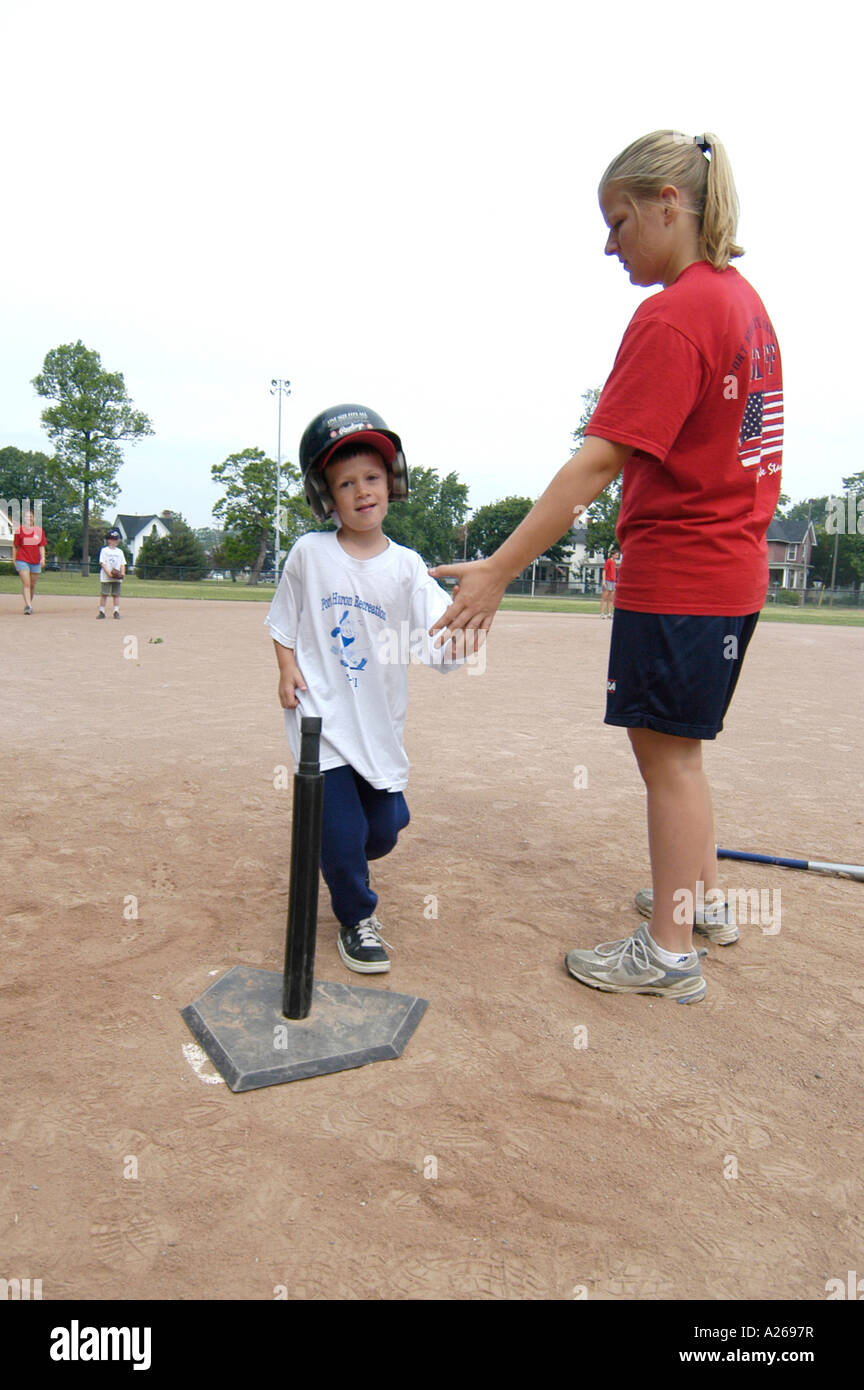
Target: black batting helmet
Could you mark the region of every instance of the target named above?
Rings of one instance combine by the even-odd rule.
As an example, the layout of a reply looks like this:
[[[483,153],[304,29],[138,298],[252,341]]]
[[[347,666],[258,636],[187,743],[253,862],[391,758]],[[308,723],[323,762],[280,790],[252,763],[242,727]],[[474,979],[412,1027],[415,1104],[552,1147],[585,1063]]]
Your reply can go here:
[[[299,460],[307,498],[312,511],[318,520],[326,520],[333,510],[333,501],[328,491],[323,470],[342,446],[364,444],[380,453],[387,466],[391,481],[390,494],[395,501],[408,496],[408,470],[400,438],[396,433],[388,429],[383,418],[374,411],[358,404],[341,404],[318,414],[306,428],[300,442]]]

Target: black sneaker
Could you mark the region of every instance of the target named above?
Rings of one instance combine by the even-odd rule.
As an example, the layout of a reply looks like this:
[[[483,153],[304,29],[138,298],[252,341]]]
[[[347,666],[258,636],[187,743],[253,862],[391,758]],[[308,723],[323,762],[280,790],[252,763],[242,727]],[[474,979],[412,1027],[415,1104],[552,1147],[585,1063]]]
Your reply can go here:
[[[106,615],[104,610],[100,609],[97,616],[97,619],[105,619]]]
[[[352,927],[340,926],[337,944],[340,956],[348,968],[360,973],[383,973],[390,971],[390,961],[384,946],[381,935],[381,925],[373,914]]]

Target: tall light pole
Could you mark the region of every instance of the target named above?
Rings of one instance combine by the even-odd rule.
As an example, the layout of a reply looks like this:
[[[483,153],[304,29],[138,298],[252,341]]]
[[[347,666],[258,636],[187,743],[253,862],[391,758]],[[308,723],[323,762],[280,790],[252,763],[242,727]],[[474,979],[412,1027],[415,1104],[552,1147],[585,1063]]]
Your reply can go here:
[[[281,431],[282,397],[291,395],[291,382],[283,379],[271,379],[270,393],[278,397],[277,463],[276,490],[275,540],[274,555],[275,583],[278,587],[279,578],[281,517]]]

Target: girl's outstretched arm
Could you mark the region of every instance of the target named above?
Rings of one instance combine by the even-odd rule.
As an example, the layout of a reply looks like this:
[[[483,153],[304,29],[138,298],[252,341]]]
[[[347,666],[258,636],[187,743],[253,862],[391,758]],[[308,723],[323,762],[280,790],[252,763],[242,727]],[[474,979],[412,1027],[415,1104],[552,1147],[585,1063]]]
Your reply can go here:
[[[558,472],[525,519],[492,556],[479,561],[437,566],[429,572],[436,578],[451,576],[458,580],[452,603],[430,630],[432,634],[448,630],[454,632],[464,628],[489,628],[508,584],[538,556],[563,536],[577,521],[586,508],[618,474],[632,451],[632,447],[589,435],[582,447]]]

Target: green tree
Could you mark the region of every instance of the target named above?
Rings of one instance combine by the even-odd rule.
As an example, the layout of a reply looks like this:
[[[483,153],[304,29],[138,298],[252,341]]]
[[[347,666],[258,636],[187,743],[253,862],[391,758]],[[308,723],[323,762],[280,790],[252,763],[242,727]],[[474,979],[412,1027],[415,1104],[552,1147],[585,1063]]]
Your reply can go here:
[[[276,463],[259,449],[248,448],[211,467],[211,477],[226,491],[213,508],[213,515],[224,522],[225,528],[247,546],[254,546],[254,557],[248,584],[257,584],[271,541],[275,546]],[[319,529],[311,516],[302,491],[299,471],[286,460],[281,467],[281,508],[280,545],[284,553],[304,531]]]
[[[791,504],[787,496],[785,500],[787,504],[786,509],[782,509],[784,495],[782,494],[775,517],[785,520],[803,520],[809,518],[816,529],[825,525],[828,501],[828,497],[814,498]]]
[[[8,511],[20,513],[29,504],[41,514],[41,522],[37,514],[37,524],[41,524],[48,540],[47,553],[60,555],[61,537],[70,534],[76,523],[77,498],[75,490],[65,480],[57,460],[39,452],[25,452],[13,446],[0,448],[0,507],[5,502],[9,504]],[[14,520],[20,520],[20,515],[15,515]]]
[[[61,345],[46,354],[42,371],[32,380],[37,394],[55,403],[42,412],[42,422],[55,447],[67,481],[75,486],[80,500],[82,524],[81,558],[83,575],[88,572],[89,529],[91,508],[112,503],[118,492],[116,474],[123,460],[121,442],[133,442],[154,433],[149,417],[135,409],[128,395],[122,373],[110,372],[103,369],[99,352],[87,349],[79,339],[75,344]]]
[[[57,559],[61,564],[65,564],[70,561],[75,549],[73,537],[65,530],[60,533],[53,546],[53,551]]]
[[[586,545],[589,552],[602,555],[607,558],[613,547],[617,545],[617,527],[621,501],[622,482],[620,473],[603,491],[590,506],[583,520],[586,530]]]
[[[531,498],[512,495],[485,505],[476,510],[468,525],[468,553],[470,558],[484,558],[494,553],[521,523],[533,506]]]
[[[184,581],[197,581],[205,577],[209,567],[204,548],[182,516],[175,515],[171,518],[168,536],[161,537],[152,535],[146,537],[140,549],[136,566],[136,576],[142,579],[175,578]]]
[[[409,497],[391,504],[383,525],[384,532],[396,542],[417,551],[429,565],[449,562],[459,556],[458,529],[463,522],[468,508],[468,487],[452,472],[442,479],[434,469],[415,467],[410,472]]]
[[[220,541],[211,551],[211,566],[217,570],[228,570],[232,582],[236,582],[237,572],[251,567],[259,550],[255,541],[245,541],[241,536],[228,532],[223,532]]]
[[[535,503],[529,498],[511,495],[492,503],[487,504],[477,510],[468,525],[468,553],[473,558],[481,558],[491,555],[512,533],[522,522]],[[553,564],[565,563],[568,538],[564,538],[546,549],[545,555]]]
[[[201,544],[208,555],[224,540],[224,531],[211,527],[199,527],[194,529],[194,534]]]
[[[599,400],[602,388],[590,388],[582,394],[583,407],[579,423],[571,435],[573,451],[577,452],[584,442],[586,428]]]

